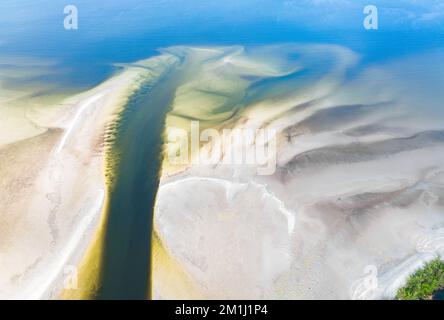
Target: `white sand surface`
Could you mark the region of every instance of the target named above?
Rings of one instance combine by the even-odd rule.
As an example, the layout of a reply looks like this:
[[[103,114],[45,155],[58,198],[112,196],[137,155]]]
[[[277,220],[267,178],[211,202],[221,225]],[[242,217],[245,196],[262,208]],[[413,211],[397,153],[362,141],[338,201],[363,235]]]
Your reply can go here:
[[[217,89],[213,89],[214,101],[209,95],[209,88],[220,88],[224,78],[241,76],[242,81],[253,81],[236,87],[237,95],[251,98],[233,102],[242,105],[235,117],[213,124],[215,128],[273,128],[278,131],[277,166],[275,173],[269,176],[259,176],[254,167],[218,164],[214,165],[191,164],[176,169],[166,162],[157,200],[155,218],[156,233],[169,257],[179,265],[184,276],[169,279],[167,275],[154,276],[154,290],[157,298],[187,298],[186,294],[176,295],[173,288],[192,287],[204,297],[212,299],[360,299],[393,298],[410,273],[443,252],[444,202],[444,128],[441,117],[443,92],[426,88],[411,90],[415,83],[439,78],[439,71],[426,68],[430,61],[444,55],[418,56],[390,63],[362,68],[352,78],[344,78],[345,73],[356,66],[359,58],[349,50],[335,46],[287,46],[262,49],[260,56],[263,64],[270,63],[260,78],[249,77],[249,65],[259,69],[254,52],[238,51],[237,55],[205,60],[194,78],[214,80],[212,82],[184,84],[170,116],[171,122],[187,128],[190,120],[177,121],[184,109],[194,113],[193,118],[208,118],[199,107],[192,109],[192,101],[200,101],[197,92],[205,86],[205,100],[217,102]],[[301,58],[290,65],[282,62],[282,52],[292,52]],[[213,153],[217,149],[214,140],[201,147],[201,153]],[[265,71],[274,69],[277,64],[284,79]],[[414,79],[404,76],[411,71],[422,79]],[[288,77],[284,67],[294,71],[294,77]],[[193,100],[184,99],[193,91]],[[155,261],[159,270],[164,261]],[[230,68],[226,63],[238,59]],[[422,67],[428,72],[414,72]],[[221,161],[228,151],[223,149]],[[161,294],[169,286],[169,294]]]
[[[440,77],[440,69],[417,72],[418,68],[442,57],[441,53],[357,69],[359,56],[347,48],[329,45],[289,45],[257,48],[227,47],[198,48],[176,47],[165,49],[163,56],[134,64],[96,88],[52,104],[31,103],[29,95],[35,88],[16,91],[6,85],[0,107],[0,298],[46,299],[59,297],[67,281],[66,271],[79,266],[98,227],[106,194],[104,159],[106,146],[105,133],[131,92],[136,92],[141,81],[157,74],[152,72],[158,62],[167,64],[172,54],[184,58],[180,72],[187,75],[179,85],[165,125],[190,132],[190,120],[200,121],[201,129],[272,129],[277,131],[276,166],[270,175],[258,175],[258,165],[232,165],[224,163],[229,154],[228,148],[219,154],[220,163],[212,165],[189,163],[176,166],[165,159],[155,212],[153,295],[160,299],[190,298],[249,299],[305,299],[326,298],[357,299],[392,298],[410,273],[438,254],[444,254],[444,130],[442,124],[441,91],[423,87],[413,90],[417,81],[432,82]],[[216,141],[208,141],[191,158],[217,153]],[[47,69],[49,65],[30,62],[35,73]],[[424,78],[413,81],[404,75],[413,72]],[[178,144],[168,142],[165,150],[177,150]],[[253,139],[252,146],[272,143]],[[234,153],[240,153],[243,146],[235,145]]]
[[[14,103],[3,102],[0,109],[1,119],[10,124],[0,128],[3,143],[0,147],[0,219],[1,223],[0,244],[0,299],[42,299],[57,298],[75,273],[71,273],[79,264],[97,228],[102,212],[106,190],[104,171],[104,135],[107,125],[112,122],[117,112],[122,108],[129,93],[136,89],[141,76],[146,76],[149,72],[139,67],[129,67],[96,88],[66,99],[56,105],[40,105],[29,108],[19,107],[16,98]]]

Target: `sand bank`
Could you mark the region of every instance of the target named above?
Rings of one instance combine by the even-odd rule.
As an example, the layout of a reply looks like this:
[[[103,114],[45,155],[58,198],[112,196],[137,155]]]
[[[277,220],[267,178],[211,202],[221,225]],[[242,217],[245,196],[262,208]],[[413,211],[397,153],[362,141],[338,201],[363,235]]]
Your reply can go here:
[[[0,258],[2,262],[0,269],[0,298],[39,299],[58,298],[82,260],[101,222],[106,192],[105,168],[106,130],[124,106],[127,98],[137,87],[141,79],[148,76],[150,72],[144,68],[128,66],[118,74],[92,90],[64,99],[52,106],[39,102],[30,107],[20,106],[21,100],[16,97],[2,103],[0,118],[19,130],[13,130],[7,126],[1,126],[0,166],[2,173],[0,199],[2,230],[0,241]],[[77,280],[81,282],[81,274],[76,274]],[[147,62],[139,62],[142,67]]]
[[[155,218],[156,236],[162,245],[162,252],[180,268],[182,277],[172,277],[160,273],[164,259],[154,260],[154,293],[159,298],[183,298],[182,294],[175,295],[175,288],[191,287],[207,299],[320,299],[392,298],[410,273],[437,254],[442,254],[442,241],[444,185],[444,127],[437,123],[436,115],[442,111],[435,101],[442,101],[442,93],[437,90],[409,90],[413,84],[403,75],[440,55],[413,57],[391,64],[362,67],[356,54],[338,46],[286,45],[257,49],[229,51],[202,61],[191,79],[180,87],[166,124],[188,129],[192,120],[200,120],[204,127],[225,128],[273,128],[278,131],[277,168],[272,176],[259,176],[247,166],[190,164],[186,166],[175,167],[166,162],[157,201]],[[211,140],[201,148],[201,153],[212,153],[217,149]],[[421,72],[425,81],[436,78],[429,68],[427,73]],[[369,283],[377,283],[377,287],[362,287]],[[346,77],[348,70],[353,70],[355,75]],[[299,58],[287,60],[291,53]],[[251,64],[256,74],[251,74]],[[194,55],[189,48],[187,54]]]

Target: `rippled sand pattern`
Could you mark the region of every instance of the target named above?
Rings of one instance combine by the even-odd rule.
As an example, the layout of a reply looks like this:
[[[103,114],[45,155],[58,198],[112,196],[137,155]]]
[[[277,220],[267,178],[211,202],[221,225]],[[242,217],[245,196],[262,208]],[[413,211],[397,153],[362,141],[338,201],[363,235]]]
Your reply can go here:
[[[183,167],[173,167],[166,159],[155,212],[155,231],[165,250],[186,276],[182,282],[175,277],[157,272],[168,259],[160,258],[154,261],[154,298],[183,298],[171,288],[192,284],[205,298],[234,299],[271,298],[298,299],[329,298],[391,298],[412,270],[444,250],[442,234],[444,226],[444,134],[442,99],[444,94],[431,81],[430,87],[413,90],[415,81],[425,81],[441,77],[431,70],[418,72],[426,63],[438,62],[443,53],[412,57],[383,65],[362,66],[358,55],[344,47],[325,45],[285,45],[249,48],[221,48],[202,53],[202,49],[176,48],[193,62],[194,74],[177,90],[175,103],[167,119],[167,125],[189,128],[191,120],[199,120],[215,128],[273,128],[278,131],[277,168],[273,175],[261,176],[250,166],[211,165],[207,166],[193,164]],[[367,270],[375,270],[378,287],[367,288],[361,284],[368,275]],[[202,153],[212,153],[210,142],[201,149]],[[425,78],[417,79],[405,76],[413,73]]]

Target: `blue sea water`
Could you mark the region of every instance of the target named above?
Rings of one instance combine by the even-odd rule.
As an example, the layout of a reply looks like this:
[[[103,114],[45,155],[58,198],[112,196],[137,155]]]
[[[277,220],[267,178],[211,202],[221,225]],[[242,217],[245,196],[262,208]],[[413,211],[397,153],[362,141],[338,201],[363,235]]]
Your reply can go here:
[[[158,48],[176,45],[257,45],[288,42],[330,43],[347,46],[361,55],[365,64],[438,48],[444,47],[444,8],[440,1],[426,0],[419,4],[415,1],[373,1],[378,9],[379,23],[378,30],[366,30],[363,26],[365,1],[279,0],[229,0],[225,1],[203,0],[111,0],[107,1],[89,0],[54,1],[50,0],[3,0],[0,4],[0,55],[46,58],[56,61],[66,71],[54,78],[46,78],[46,80],[73,87],[90,87],[102,81],[112,73],[114,63],[129,62],[155,55]],[[73,4],[79,9],[79,30],[64,30],[64,6]]]

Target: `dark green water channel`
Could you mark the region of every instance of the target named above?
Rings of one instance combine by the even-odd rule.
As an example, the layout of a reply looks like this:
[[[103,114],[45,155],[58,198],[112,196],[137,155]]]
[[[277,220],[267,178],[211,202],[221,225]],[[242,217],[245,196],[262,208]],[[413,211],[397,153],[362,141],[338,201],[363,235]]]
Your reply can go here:
[[[162,137],[166,114],[172,102],[177,84],[177,73],[171,71],[166,74],[155,84],[148,83],[130,98],[123,117],[119,124],[114,150],[119,153],[118,160],[115,170],[114,186],[109,192],[108,220],[106,224],[100,285],[96,294],[96,299],[146,299],[150,293],[151,240],[154,205],[159,182],[162,157]]]

